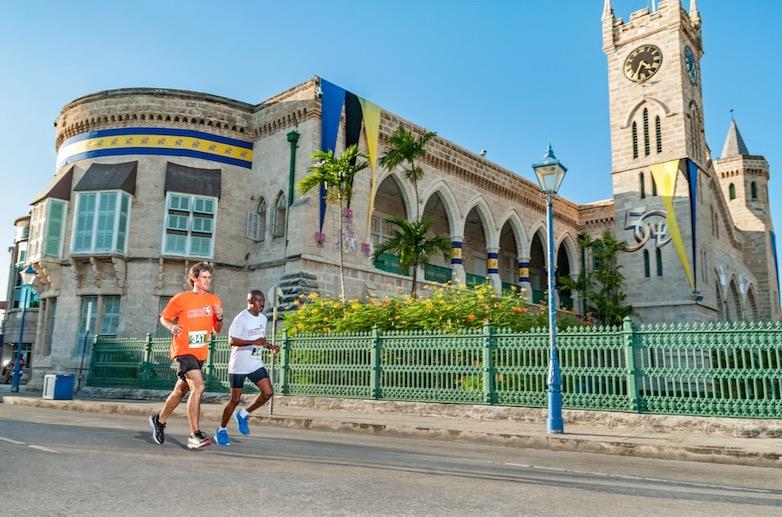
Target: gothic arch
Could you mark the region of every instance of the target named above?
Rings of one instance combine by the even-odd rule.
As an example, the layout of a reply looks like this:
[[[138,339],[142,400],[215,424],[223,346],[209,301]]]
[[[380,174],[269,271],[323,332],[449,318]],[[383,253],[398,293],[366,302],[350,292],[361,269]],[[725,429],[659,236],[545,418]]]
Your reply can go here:
[[[735,275],[732,275],[728,286],[729,305],[730,309],[728,317],[730,321],[740,321],[744,320],[744,314],[739,287]]]
[[[524,256],[530,256],[532,242],[537,235],[543,247],[544,253],[544,262],[547,263],[548,259],[546,249],[547,251],[547,234],[545,221],[540,220],[532,225],[533,231],[529,235],[529,239],[527,242],[527,247],[524,251]]]
[[[390,177],[396,184],[402,194],[405,207],[406,218],[411,221],[415,216],[414,196],[410,182],[405,180],[395,171],[391,171],[381,170],[376,180],[377,189],[387,179]]]
[[[464,211],[464,218],[461,219],[461,231],[464,231],[465,220],[472,210],[476,209],[484,227],[486,243],[485,244],[487,248],[492,247],[497,247],[499,235],[494,218],[488,205],[482,196],[480,195],[465,205],[469,208]]]
[[[555,250],[558,259],[559,251],[564,248],[567,253],[570,266],[570,275],[574,276],[578,274],[580,270],[578,258],[578,248],[576,241],[568,231],[566,231],[557,242]]]
[[[438,194],[444,206],[448,219],[451,235],[457,234],[457,226],[464,216],[460,213],[456,199],[447,183],[441,179],[426,187],[428,188],[421,194],[422,208],[422,214],[430,199],[433,195]]]
[[[516,242],[517,248],[515,251],[518,257],[526,257],[529,249],[529,240],[523,223],[521,218],[515,209],[510,209],[507,213],[500,218],[501,224],[497,226],[500,233],[506,224],[509,224],[513,232]]]
[[[746,305],[749,312],[748,317],[753,321],[759,321],[760,318],[754,286],[750,286],[747,291],[746,300]]]
[[[645,104],[650,103],[648,104],[655,103],[661,109],[666,117],[672,115],[671,111],[665,103],[654,97],[650,96],[645,96],[630,109],[625,118],[625,121],[621,129],[626,129],[630,127],[637,111]]]

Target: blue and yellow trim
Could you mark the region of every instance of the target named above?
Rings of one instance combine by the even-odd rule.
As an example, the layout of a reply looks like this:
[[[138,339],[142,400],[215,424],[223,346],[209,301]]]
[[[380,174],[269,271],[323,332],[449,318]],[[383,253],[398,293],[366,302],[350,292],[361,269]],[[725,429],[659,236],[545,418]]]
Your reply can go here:
[[[499,265],[498,254],[497,252],[487,252],[487,274],[498,274]]]
[[[458,241],[452,241],[451,258],[451,264],[453,265],[458,264],[462,264],[462,242]]]
[[[253,143],[198,131],[180,129],[144,127],[145,128],[122,128],[87,132],[68,139],[60,146],[57,158],[57,168],[84,159],[106,156],[113,156],[137,154],[193,157],[247,168],[251,168],[253,157]]]
[[[518,262],[518,269],[519,283],[529,283],[529,262]]]

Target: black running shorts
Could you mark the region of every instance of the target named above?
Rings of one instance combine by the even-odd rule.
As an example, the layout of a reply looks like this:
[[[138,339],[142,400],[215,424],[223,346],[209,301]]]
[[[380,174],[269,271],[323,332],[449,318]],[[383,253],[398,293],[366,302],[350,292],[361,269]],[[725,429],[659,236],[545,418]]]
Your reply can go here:
[[[186,381],[185,373],[192,370],[201,370],[204,362],[197,359],[192,355],[182,355],[174,358],[178,365],[177,376],[184,381]]]
[[[229,374],[230,385],[232,389],[239,389],[243,388],[245,378],[248,378],[252,382],[257,385],[258,382],[269,377],[268,373],[264,366],[249,374]]]

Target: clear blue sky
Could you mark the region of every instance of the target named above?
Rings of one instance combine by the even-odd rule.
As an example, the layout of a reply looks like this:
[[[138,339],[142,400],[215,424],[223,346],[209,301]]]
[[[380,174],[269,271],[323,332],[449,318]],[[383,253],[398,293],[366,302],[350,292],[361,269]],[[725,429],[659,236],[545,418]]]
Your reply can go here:
[[[197,90],[255,103],[317,74],[476,153],[487,148],[488,158],[531,179],[529,164],[541,158],[549,141],[570,172],[560,193],[578,203],[611,198],[606,62],[601,49],[601,16],[603,0],[510,0],[504,1],[428,0],[339,0],[180,2],[137,0],[133,2],[75,1],[67,2],[14,2],[4,5],[0,23],[0,170],[5,183],[0,204],[0,243],[13,244],[13,219],[29,212],[29,201],[54,173],[55,158],[53,121],[64,104],[79,96],[106,89],[142,86]],[[773,175],[782,168],[780,80],[782,3],[775,0],[699,0],[705,50],[702,71],[707,139],[714,155],[720,153],[733,108],[750,153],[765,155],[772,167],[771,195],[776,230],[782,229],[782,182]],[[648,6],[648,0],[613,0],[615,12],[626,19],[631,11]],[[0,251],[0,290],[3,294],[9,255]]]

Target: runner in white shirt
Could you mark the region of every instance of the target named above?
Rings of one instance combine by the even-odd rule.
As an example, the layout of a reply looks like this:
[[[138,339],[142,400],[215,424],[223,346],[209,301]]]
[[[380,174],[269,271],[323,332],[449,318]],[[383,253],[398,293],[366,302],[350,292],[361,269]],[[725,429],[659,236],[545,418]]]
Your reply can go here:
[[[249,378],[261,390],[258,396],[248,407],[237,410],[236,417],[239,430],[244,436],[249,434],[249,414],[266,403],[273,395],[272,385],[260,355],[260,348],[263,347],[276,352],[279,347],[273,347],[265,338],[267,319],[262,313],[265,302],[264,294],[258,290],[253,290],[248,293],[248,307],[234,318],[229,330],[229,342],[231,349],[228,371],[231,388],[231,397],[224,409],[220,426],[215,434],[215,441],[220,445],[231,445],[226,428],[231,416],[240,402],[245,378]]]

